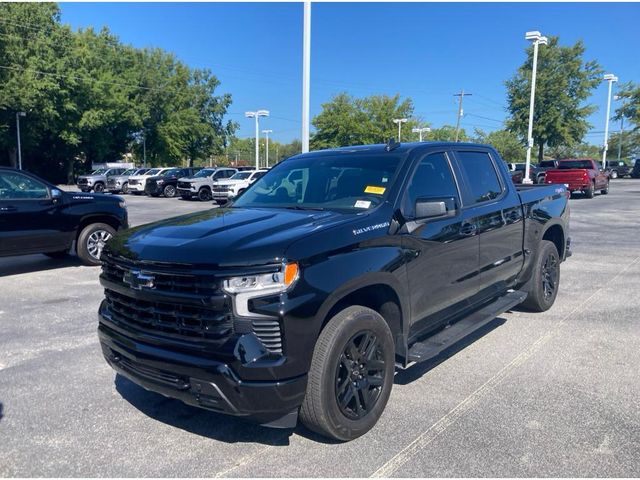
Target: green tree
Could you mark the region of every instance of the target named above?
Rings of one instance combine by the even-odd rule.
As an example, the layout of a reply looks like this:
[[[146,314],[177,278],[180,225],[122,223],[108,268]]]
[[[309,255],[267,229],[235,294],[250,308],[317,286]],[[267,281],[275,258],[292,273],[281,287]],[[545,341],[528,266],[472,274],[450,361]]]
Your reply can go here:
[[[439,141],[449,141],[453,142],[456,136],[454,131],[456,130],[455,126],[448,125],[444,125],[441,127],[432,129],[432,131],[427,134],[426,139],[430,140]],[[458,138],[459,142],[466,142],[472,140],[463,128],[460,128]]]
[[[640,129],[640,85],[637,85],[629,81],[628,83],[621,85],[618,91],[618,96],[621,97],[621,105],[616,109],[614,118],[617,120],[621,120],[623,118],[631,123],[636,130]]]
[[[515,133],[507,130],[498,130],[488,133],[478,129],[475,131],[476,142],[492,145],[506,162],[515,163],[523,162],[525,160],[526,150],[522,142]]]
[[[335,96],[328,102],[322,105],[322,112],[312,119],[312,123],[316,130],[311,140],[311,146],[313,150],[353,145],[384,143],[391,138],[398,138],[398,126],[393,122],[393,118],[408,118],[408,122],[402,125],[403,138],[410,138],[412,129],[418,125],[419,121],[412,117],[414,109],[412,99],[401,100],[400,95],[378,95],[362,98],[356,98],[344,93]]]
[[[585,47],[581,41],[570,47],[560,47],[558,37],[550,37],[548,45],[539,48],[533,128],[533,137],[538,149],[538,161],[543,159],[545,146],[573,145],[579,143],[591,125],[585,119],[597,109],[593,106],[585,103],[593,90],[601,81],[602,70],[596,61],[583,61]],[[527,59],[514,76],[506,82],[508,103],[509,118],[507,122],[507,128],[517,134],[526,142],[528,123],[533,47],[527,48]]]

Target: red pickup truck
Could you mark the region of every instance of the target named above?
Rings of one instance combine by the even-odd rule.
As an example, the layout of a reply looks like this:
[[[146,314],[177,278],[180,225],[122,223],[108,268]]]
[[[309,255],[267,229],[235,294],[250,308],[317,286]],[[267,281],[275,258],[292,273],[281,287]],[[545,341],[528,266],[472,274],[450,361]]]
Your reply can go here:
[[[589,159],[563,159],[558,162],[557,168],[545,171],[545,183],[550,184],[565,184],[570,192],[580,191],[584,193],[587,198],[593,198],[595,191],[599,189],[602,194],[607,194],[609,191],[609,175],[599,169],[599,165],[595,160]]]

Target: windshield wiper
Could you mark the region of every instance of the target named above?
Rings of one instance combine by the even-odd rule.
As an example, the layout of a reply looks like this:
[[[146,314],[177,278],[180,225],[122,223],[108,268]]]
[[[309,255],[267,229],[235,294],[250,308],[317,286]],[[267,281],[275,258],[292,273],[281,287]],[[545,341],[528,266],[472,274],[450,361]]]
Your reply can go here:
[[[283,207],[287,209],[298,210],[309,210],[322,211],[326,210],[325,208],[321,207],[313,207],[297,205],[293,205],[295,206],[289,206]]]

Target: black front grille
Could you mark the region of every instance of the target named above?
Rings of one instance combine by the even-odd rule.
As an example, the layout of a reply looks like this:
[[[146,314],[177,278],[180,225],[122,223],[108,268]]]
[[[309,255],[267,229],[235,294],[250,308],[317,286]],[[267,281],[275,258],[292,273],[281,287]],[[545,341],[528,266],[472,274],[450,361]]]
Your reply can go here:
[[[79,180],[78,178],[78,184],[88,184],[88,179],[84,178],[80,178]]]
[[[219,342],[224,340],[232,334],[232,318],[230,301],[226,303],[225,308],[221,309],[186,304],[141,300],[106,289],[105,294],[108,310],[112,319],[115,323],[156,334],[165,335],[175,338],[194,340]]]
[[[129,185],[136,185],[140,184],[140,180],[136,179],[131,179],[128,181]]]
[[[112,178],[111,178],[107,180],[107,185],[110,186],[115,186],[116,182],[116,180]]]
[[[179,188],[186,189],[190,189],[191,187],[191,183],[187,182],[178,182],[177,187]]]
[[[188,378],[176,376],[174,373],[166,372],[153,368],[144,366],[137,362],[134,362],[124,357],[120,357],[111,359],[124,370],[129,372],[137,376],[181,390],[189,389],[189,383]]]
[[[213,191],[218,192],[227,192],[232,188],[229,186],[214,186],[213,189]]]
[[[124,281],[125,274],[133,270],[138,270],[145,274],[148,273],[153,276],[153,290],[161,292],[182,293],[205,296],[222,295],[218,282],[213,276],[204,276],[189,274],[183,274],[163,272],[156,271],[148,272],[142,268],[133,267],[116,262],[111,258],[107,256],[103,256],[102,275],[105,279],[121,285],[128,286]]]

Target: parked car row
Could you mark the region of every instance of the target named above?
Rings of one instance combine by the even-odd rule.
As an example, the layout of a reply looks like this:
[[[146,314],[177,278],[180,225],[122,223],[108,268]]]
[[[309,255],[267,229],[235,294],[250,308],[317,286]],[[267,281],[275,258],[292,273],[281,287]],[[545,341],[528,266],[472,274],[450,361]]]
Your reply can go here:
[[[251,167],[217,167],[203,168],[160,167],[156,168],[141,168],[125,170],[121,168],[99,169],[90,174],[78,177],[77,185],[81,191],[88,192],[93,191],[97,193],[108,192],[115,194],[128,194],[139,195],[144,194],[154,197],[164,196],[169,199],[178,196],[184,199],[197,199],[201,201],[207,201],[214,200],[219,203],[225,203],[243,193],[249,185],[266,173],[268,169],[256,170]]]

